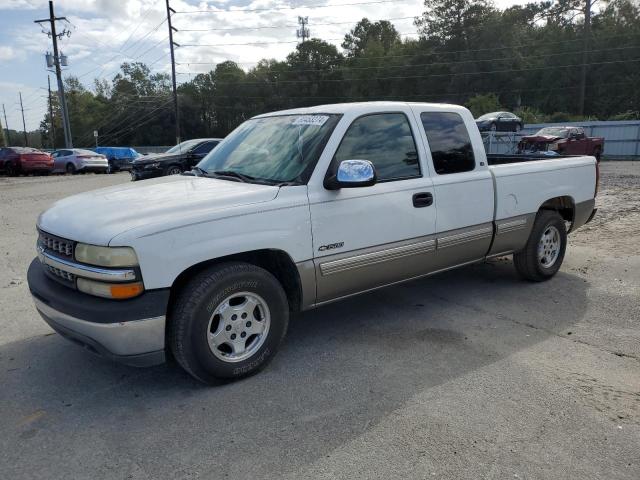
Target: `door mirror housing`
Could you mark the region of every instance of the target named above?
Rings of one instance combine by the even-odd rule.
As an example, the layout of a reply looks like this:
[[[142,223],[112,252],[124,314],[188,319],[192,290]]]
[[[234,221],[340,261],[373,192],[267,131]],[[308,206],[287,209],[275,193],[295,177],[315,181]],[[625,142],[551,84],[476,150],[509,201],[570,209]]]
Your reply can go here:
[[[375,169],[373,163],[367,160],[362,160],[355,159],[351,160],[343,160],[338,166],[337,171],[334,175],[330,175],[325,178],[324,185],[327,190],[335,190],[343,188],[354,188],[371,186],[375,184],[377,180]]]

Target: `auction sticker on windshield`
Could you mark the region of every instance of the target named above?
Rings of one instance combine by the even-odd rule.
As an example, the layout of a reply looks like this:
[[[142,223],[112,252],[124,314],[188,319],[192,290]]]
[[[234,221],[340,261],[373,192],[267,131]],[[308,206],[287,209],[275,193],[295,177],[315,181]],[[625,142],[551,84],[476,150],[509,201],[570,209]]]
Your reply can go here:
[[[310,125],[321,126],[327,121],[329,117],[325,115],[303,115],[305,116],[300,116],[295,119],[292,123],[294,125]]]

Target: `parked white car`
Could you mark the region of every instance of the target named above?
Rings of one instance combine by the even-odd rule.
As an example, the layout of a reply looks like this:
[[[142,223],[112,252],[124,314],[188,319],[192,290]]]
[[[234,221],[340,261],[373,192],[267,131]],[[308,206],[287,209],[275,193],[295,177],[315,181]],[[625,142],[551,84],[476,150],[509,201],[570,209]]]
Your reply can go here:
[[[168,348],[186,372],[205,382],[239,378],[257,372],[272,359],[286,333],[290,312],[305,310],[363,292],[494,257],[512,254],[517,272],[528,281],[548,280],[561,268],[568,234],[593,218],[597,181],[597,165],[594,157],[526,158],[522,155],[487,157],[478,129],[468,109],[452,105],[388,102],[320,106],[272,113],[248,119],[216,147],[191,172],[83,193],[58,202],[38,217],[38,256],[29,267],[28,281],[38,312],[56,331],[96,353],[138,366],[163,362]]]
[[[91,172],[106,173],[109,167],[106,156],[96,153],[90,150],[73,148],[75,149],[63,149],[55,151],[52,155],[54,162],[54,168],[53,173],[66,173],[73,174],[81,172]]]

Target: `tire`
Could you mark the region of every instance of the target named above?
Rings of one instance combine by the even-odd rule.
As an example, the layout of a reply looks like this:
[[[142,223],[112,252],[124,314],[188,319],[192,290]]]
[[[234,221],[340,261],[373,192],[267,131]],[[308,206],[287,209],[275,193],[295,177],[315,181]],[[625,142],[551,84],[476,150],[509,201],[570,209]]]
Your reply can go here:
[[[522,130],[522,125],[518,123],[519,124],[516,124],[515,128],[515,132],[518,133]]]
[[[565,221],[556,211],[542,210],[538,213],[529,238],[523,250],[513,255],[514,265],[519,276],[526,280],[538,282],[547,280],[554,276],[561,267],[565,254],[567,239]]]
[[[194,277],[182,288],[170,309],[170,321],[168,329],[168,341],[172,354],[185,371],[202,382],[212,384],[239,379],[256,373],[266,366],[275,355],[287,331],[289,316],[289,306],[285,292],[275,277],[264,269],[247,263],[233,262],[213,266]],[[261,334],[253,333],[263,329]],[[256,307],[249,306],[256,302]]]
[[[491,123],[489,130],[492,132],[497,132],[497,127],[496,123]]]
[[[10,163],[7,163],[5,167],[5,172],[7,176],[12,177],[18,176],[17,175],[17,169],[16,169],[14,164]]]
[[[75,175],[77,172],[75,167],[72,163],[68,163],[65,167],[65,170],[67,174]]]
[[[165,173],[166,176],[171,175],[178,175],[182,173],[182,169],[180,166],[176,165],[171,165],[166,168]]]

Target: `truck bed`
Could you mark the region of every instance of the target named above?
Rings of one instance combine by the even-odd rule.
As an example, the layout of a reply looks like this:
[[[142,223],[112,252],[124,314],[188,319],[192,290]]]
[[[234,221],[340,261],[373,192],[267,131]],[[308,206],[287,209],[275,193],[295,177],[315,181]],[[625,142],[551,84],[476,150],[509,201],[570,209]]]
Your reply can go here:
[[[489,166],[496,165],[502,165],[506,164],[545,160],[553,160],[565,158],[574,158],[580,156],[570,155],[560,155],[548,156],[529,154],[487,154],[487,161]]]

